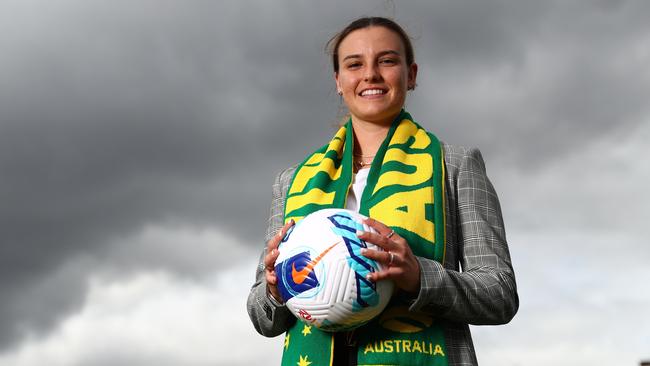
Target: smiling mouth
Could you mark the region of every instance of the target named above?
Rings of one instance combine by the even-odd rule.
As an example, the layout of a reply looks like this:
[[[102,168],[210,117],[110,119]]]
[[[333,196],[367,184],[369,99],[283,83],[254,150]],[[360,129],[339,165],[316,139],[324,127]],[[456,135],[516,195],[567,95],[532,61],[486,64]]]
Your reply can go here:
[[[382,89],[367,89],[365,90],[364,90],[358,95],[363,96],[368,96],[381,95],[386,94],[386,91]]]

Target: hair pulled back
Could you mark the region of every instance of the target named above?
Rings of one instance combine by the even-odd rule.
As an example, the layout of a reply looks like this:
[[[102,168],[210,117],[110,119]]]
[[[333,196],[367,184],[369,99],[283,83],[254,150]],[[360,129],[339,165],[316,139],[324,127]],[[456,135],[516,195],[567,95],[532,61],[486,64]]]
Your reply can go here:
[[[414,61],[414,56],[413,47],[409,37],[402,27],[393,20],[383,17],[362,17],[353,21],[342,30],[330,39],[327,43],[327,50],[329,54],[331,54],[334,72],[338,73],[339,69],[338,50],[341,43],[349,34],[356,30],[362,29],[374,26],[384,27],[396,33],[401,39],[404,45],[406,57],[406,64],[411,65]]]

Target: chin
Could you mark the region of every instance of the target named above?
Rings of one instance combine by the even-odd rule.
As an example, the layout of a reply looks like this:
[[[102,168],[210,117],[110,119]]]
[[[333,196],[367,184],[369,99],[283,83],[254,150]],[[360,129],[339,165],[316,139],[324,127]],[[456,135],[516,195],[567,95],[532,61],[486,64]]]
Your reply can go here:
[[[359,113],[351,112],[351,114],[362,120],[370,122],[387,123],[391,123],[394,118],[398,115],[402,108],[401,106],[398,108],[367,108],[362,110],[356,111]]]

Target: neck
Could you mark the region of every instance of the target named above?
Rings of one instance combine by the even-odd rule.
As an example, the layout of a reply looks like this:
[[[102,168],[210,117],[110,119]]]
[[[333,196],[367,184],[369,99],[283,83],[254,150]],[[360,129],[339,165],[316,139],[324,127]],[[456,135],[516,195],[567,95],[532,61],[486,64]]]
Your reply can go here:
[[[382,125],[370,122],[355,120],[353,117],[352,122],[354,131],[355,145],[354,151],[356,155],[370,156],[374,156],[383,142],[390,128],[390,124]]]

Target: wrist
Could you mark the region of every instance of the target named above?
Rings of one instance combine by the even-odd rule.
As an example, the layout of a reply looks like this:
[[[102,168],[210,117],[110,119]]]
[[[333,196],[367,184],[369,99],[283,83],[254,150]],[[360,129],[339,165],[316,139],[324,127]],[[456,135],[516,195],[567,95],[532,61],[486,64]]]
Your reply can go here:
[[[275,307],[284,306],[284,302],[282,301],[280,296],[278,296],[274,295],[273,291],[267,286],[266,295],[269,300]]]
[[[413,259],[413,265],[410,267],[415,269],[409,272],[409,279],[407,282],[407,287],[404,288],[405,295],[411,298],[417,298],[420,291],[421,283],[421,271],[420,264],[416,256]]]

